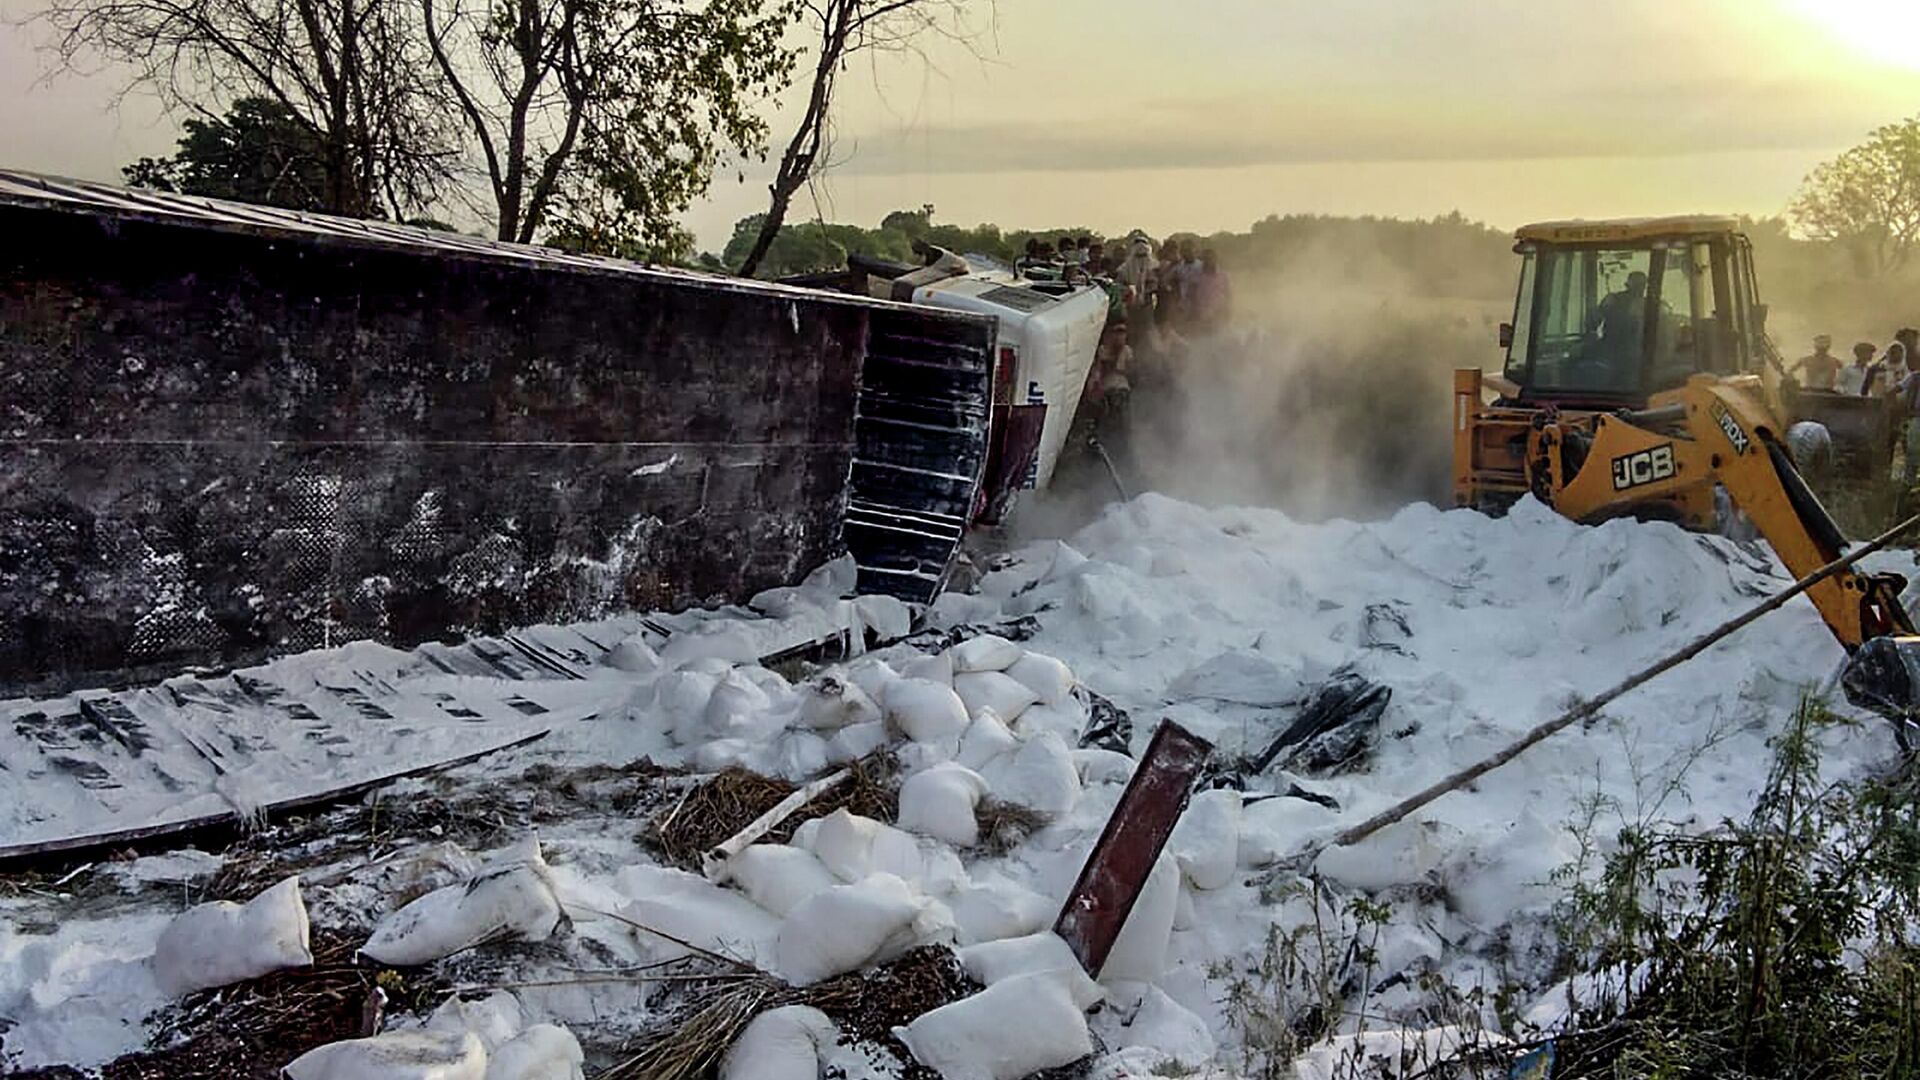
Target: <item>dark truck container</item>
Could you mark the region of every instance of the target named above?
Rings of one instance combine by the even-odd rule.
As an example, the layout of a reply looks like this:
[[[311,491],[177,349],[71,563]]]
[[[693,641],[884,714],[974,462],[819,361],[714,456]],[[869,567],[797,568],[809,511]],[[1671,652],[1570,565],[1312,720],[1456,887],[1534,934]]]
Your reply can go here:
[[[943,584],[984,473],[994,327],[992,319],[388,225],[0,171],[0,660],[0,696],[125,682],[190,665],[223,665],[361,638],[406,645],[534,623],[744,599],[848,550],[860,565],[860,590],[927,602]]]

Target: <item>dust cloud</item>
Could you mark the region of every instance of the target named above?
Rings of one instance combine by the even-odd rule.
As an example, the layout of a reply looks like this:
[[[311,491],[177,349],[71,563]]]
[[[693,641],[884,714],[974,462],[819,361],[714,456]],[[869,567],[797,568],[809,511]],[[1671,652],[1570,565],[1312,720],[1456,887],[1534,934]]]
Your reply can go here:
[[[1332,281],[1324,270],[1335,255],[1308,249],[1291,256],[1285,266],[1233,274],[1235,311],[1229,326],[1215,333],[1181,333],[1158,349],[1152,341],[1135,345],[1129,424],[1102,435],[1127,494],[1152,491],[1198,504],[1272,507],[1301,520],[1377,518],[1415,501],[1447,503],[1451,446],[1448,422],[1452,371],[1458,367],[1498,368],[1497,326],[1510,309],[1511,297],[1483,295],[1460,297],[1397,272],[1388,261],[1337,254],[1344,271]],[[1120,493],[1098,457],[1081,453],[1081,461],[1063,461],[1054,489],[1021,516],[1021,532],[1059,536]]]

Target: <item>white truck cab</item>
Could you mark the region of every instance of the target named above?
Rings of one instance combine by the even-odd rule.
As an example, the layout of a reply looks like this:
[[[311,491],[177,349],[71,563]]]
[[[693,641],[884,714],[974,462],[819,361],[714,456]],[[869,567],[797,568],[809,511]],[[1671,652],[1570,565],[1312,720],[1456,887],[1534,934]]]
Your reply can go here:
[[[995,408],[1045,407],[1032,463],[1014,485],[1023,489],[1047,488],[1064,447],[1106,323],[1110,298],[1100,285],[1029,281],[998,262],[980,256],[967,257],[930,247],[926,266],[907,268],[854,256],[849,267],[868,276],[865,291],[875,297],[997,317]]]

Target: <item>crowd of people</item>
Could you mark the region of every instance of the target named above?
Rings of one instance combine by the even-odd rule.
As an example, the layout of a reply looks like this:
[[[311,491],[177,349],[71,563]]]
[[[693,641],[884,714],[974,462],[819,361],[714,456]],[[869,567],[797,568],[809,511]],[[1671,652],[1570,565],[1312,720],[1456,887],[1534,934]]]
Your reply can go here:
[[[1920,381],[1908,378],[1920,369],[1920,330],[1904,328],[1896,333],[1893,341],[1883,349],[1868,341],[1857,342],[1851,349],[1853,361],[1850,366],[1832,352],[1832,337],[1823,333],[1813,339],[1814,351],[1796,362],[1790,370],[1803,389],[1864,396],[1903,394],[1911,390],[1920,391]]]
[[[1232,299],[1230,280],[1212,249],[1201,249],[1192,241],[1166,241],[1157,248],[1146,234],[1136,231],[1123,241],[1104,241],[1088,235],[1063,236],[1054,241],[1030,237],[1015,270],[1030,278],[1096,283],[1107,289],[1112,298],[1113,321],[1125,322],[1137,333],[1145,322],[1189,336],[1210,334],[1225,328],[1231,313]]]
[[[1832,336],[1823,334],[1813,338],[1814,351],[1795,362],[1789,372],[1804,389],[1850,395],[1893,398],[1902,425],[1903,491],[1911,489],[1920,477],[1920,329],[1901,328],[1884,350],[1867,340],[1852,345],[1853,363],[1847,364],[1832,352]]]
[[[1174,374],[1189,370],[1198,354],[1223,350],[1232,345],[1233,292],[1230,279],[1214,251],[1189,240],[1157,244],[1143,232],[1135,231],[1123,240],[1109,242],[1087,235],[1062,236],[1051,242],[1038,237],[1029,239],[1015,269],[1028,279],[1091,284],[1107,291],[1109,311],[1076,415],[1077,443],[1096,446],[1105,441],[1123,463],[1131,457],[1132,397],[1137,388],[1164,411],[1175,408],[1181,391]]]

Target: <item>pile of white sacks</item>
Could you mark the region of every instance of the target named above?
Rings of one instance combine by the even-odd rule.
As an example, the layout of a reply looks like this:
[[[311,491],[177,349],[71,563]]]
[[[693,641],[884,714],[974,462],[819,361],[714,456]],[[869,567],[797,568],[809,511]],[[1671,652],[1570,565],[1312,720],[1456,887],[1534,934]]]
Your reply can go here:
[[[483,1002],[448,1001],[421,1027],[323,1045],[292,1061],[283,1072],[291,1080],[582,1080],[584,1056],[577,1041],[564,1027],[524,1023],[517,998],[498,991]],[[422,965],[487,942],[503,940],[542,941],[559,927],[563,915],[550,874],[535,840],[528,838],[481,865],[466,868],[442,859],[417,859],[416,864],[434,863],[441,879],[452,878],[382,920],[361,951],[371,959],[391,965]],[[159,935],[151,962],[157,986],[174,997],[312,963],[308,918],[298,878],[291,876],[243,905],[222,901],[198,905],[175,917]]]
[[[638,636],[608,654],[606,675],[633,681],[627,719],[668,735],[689,763],[708,770],[736,764],[802,781],[888,745],[903,764],[897,826],[841,811],[800,825],[789,844],[753,843],[702,875],[645,864],[561,890],[532,836],[480,862],[423,858],[429,891],[380,919],[361,952],[382,964],[419,965],[501,940],[543,941],[572,919],[615,914],[649,961],[717,951],[801,986],[885,962],[921,944],[949,944],[985,991],[930,1012],[895,1032],[918,1060],[951,1080],[1009,1080],[1079,1059],[1093,1050],[1085,1011],[1106,994],[1049,928],[1062,902],[997,874],[976,882],[960,856],[980,840],[976,811],[987,797],[1026,807],[1049,821],[1070,816],[1087,785],[1124,784],[1135,763],[1122,753],[1072,748],[1086,716],[1067,665],[996,636],[975,637],[936,655],[894,654],[898,667],[869,655],[794,685],[743,657],[730,656],[722,634],[654,649]],[[501,993],[483,1003],[450,1002],[425,1026],[322,1046],[287,1066],[292,1080],[572,1080],[581,1076],[581,1049],[566,1029],[523,1022],[513,995]],[[1187,885],[1213,889],[1233,878],[1238,844],[1239,794],[1213,791],[1195,798],[1101,972],[1105,982],[1150,982],[1161,974]],[[182,914],[162,942],[164,984],[181,993],[310,961],[298,882],[290,879],[246,906],[207,905]],[[815,1080],[840,1041],[831,1020],[812,1009],[792,1006],[757,1017],[725,1059],[724,1080]],[[259,948],[237,963],[208,960],[232,950],[211,947],[240,923]]]

